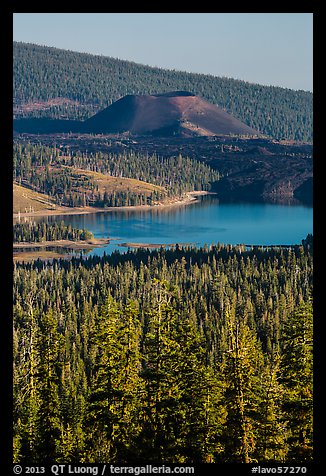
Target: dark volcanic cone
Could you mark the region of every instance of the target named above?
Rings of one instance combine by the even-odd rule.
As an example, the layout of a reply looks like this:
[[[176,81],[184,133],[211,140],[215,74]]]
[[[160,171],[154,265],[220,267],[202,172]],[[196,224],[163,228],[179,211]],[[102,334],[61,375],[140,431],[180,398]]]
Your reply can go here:
[[[260,135],[260,133],[230,115],[218,107],[189,92],[179,91],[162,94],[150,95],[128,95],[122,98],[84,122],[85,132],[102,133],[115,133],[128,132],[134,135],[143,135],[147,134],[167,136],[174,135],[188,136],[199,135]]]

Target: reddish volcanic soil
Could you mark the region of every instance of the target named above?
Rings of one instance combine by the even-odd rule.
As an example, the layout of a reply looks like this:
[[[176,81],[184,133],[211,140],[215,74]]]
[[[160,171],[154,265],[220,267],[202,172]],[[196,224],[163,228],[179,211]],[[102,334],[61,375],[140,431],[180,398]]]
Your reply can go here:
[[[115,102],[110,106],[84,122],[85,129],[89,132],[111,133],[126,132],[133,134],[151,134],[167,136],[172,135],[192,136],[201,135],[227,135],[231,134],[244,135],[260,135],[260,133],[230,115],[218,107],[190,93],[181,91],[163,94],[151,95],[128,95]]]

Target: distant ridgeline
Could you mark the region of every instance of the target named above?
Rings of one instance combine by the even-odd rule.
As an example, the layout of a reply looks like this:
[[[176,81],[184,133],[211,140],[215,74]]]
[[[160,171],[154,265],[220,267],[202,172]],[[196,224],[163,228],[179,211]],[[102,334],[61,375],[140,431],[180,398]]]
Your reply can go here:
[[[14,117],[84,120],[127,94],[154,94],[174,90],[187,90],[220,107],[250,127],[275,138],[308,141],[312,141],[312,129],[313,97],[312,93],[271,86],[264,86],[243,81],[222,77],[155,68],[113,58],[69,51],[55,48],[14,42]]]

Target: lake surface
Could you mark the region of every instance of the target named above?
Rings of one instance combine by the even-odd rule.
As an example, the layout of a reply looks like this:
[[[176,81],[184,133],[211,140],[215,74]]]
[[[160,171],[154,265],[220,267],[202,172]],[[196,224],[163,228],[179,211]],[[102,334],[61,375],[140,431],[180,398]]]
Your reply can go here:
[[[82,215],[68,215],[48,217],[48,222],[61,221],[78,228],[86,228],[92,232],[96,238],[111,237],[111,242],[104,247],[94,249],[86,254],[101,255],[115,251],[125,252],[129,248],[120,245],[126,243],[172,244],[201,246],[222,243],[236,244],[281,245],[300,244],[302,239],[309,233],[313,233],[313,211],[312,207],[301,205],[285,205],[265,203],[223,203],[214,197],[210,196],[201,199],[193,204],[167,208],[155,208],[144,211],[123,211],[105,212]]]

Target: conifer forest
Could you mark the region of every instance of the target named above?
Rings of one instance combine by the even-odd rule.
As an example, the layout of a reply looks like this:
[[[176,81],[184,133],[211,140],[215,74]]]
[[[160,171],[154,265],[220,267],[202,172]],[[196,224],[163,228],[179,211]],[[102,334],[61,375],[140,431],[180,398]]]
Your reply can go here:
[[[284,88],[254,84],[235,79],[156,68],[114,58],[80,53],[38,45],[14,42],[13,48],[14,70],[15,114],[20,117],[33,117],[86,119],[126,94],[147,94],[178,90],[188,90],[200,95],[207,100],[222,107],[236,117],[267,135],[280,139],[284,138],[298,140],[312,141],[312,111],[313,93],[306,91],[296,91]],[[20,107],[25,103],[40,103],[48,100],[48,106],[42,110],[31,108],[28,112]],[[58,101],[58,97],[66,100]]]
[[[152,251],[141,249],[123,254],[114,253],[109,256],[14,263],[14,452],[15,462],[106,462],[131,464],[149,462],[181,463],[222,462],[309,462],[312,458],[312,239],[309,235],[301,244],[291,248],[246,248],[221,245],[198,249],[191,247]]]
[[[49,464],[107,464],[128,466],[153,464],[204,465],[214,469],[214,464],[294,465],[306,469],[315,462],[313,439],[313,334],[314,282],[312,218],[313,185],[312,92],[256,84],[231,78],[163,69],[114,58],[14,41],[13,228],[13,464],[39,467]],[[75,123],[88,120],[97,114],[104,129],[70,128]],[[117,105],[121,98],[131,95],[135,97]],[[239,120],[248,132],[239,133]]]

